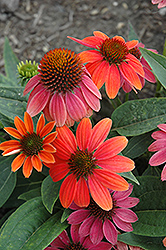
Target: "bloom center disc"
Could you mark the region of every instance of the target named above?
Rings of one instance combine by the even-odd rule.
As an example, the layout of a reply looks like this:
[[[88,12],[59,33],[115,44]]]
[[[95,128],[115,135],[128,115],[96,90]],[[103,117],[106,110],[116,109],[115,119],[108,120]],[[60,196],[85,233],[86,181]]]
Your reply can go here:
[[[109,38],[105,40],[100,47],[100,51],[102,55],[104,58],[104,60],[108,61],[110,65],[113,64],[120,64],[126,59],[126,55],[130,52],[129,51],[125,43],[126,42],[120,41],[120,40],[116,38],[112,38],[112,39]]]
[[[20,140],[20,143],[22,147],[23,153],[28,156],[32,156],[33,155],[38,154],[39,151],[43,149],[42,146],[43,146],[43,142],[42,142],[43,140],[35,133],[31,133],[33,134],[28,134],[23,137],[24,138]]]
[[[80,243],[80,242],[76,243],[72,243],[68,246],[65,248],[63,249],[68,250],[87,250],[87,249],[83,247]]]
[[[112,209],[108,211],[103,210],[103,209],[96,204],[92,198],[90,199],[90,203],[87,208],[89,211],[90,209],[91,215],[92,215],[97,218],[99,218],[103,220],[103,222],[105,218],[109,219],[113,218],[111,216],[113,212],[113,209]]]
[[[81,80],[81,78],[83,70],[83,65],[78,55],[71,51],[72,50],[58,48],[60,49],[55,49],[50,51],[44,55],[44,56],[40,62],[39,70],[38,70],[40,73],[41,81],[45,86],[48,90],[51,90],[51,92],[65,93],[68,91],[73,91],[74,88],[78,86]]]
[[[86,151],[77,150],[75,154],[72,154],[69,161],[70,171],[76,175],[77,177],[78,178],[82,176],[84,176],[86,177],[94,171],[92,170],[96,167],[95,165],[95,161],[92,157],[92,154],[91,154]]]
[[[140,50],[136,47],[131,49],[130,48],[129,53],[130,53],[135,56],[138,60],[141,58],[141,54]]]

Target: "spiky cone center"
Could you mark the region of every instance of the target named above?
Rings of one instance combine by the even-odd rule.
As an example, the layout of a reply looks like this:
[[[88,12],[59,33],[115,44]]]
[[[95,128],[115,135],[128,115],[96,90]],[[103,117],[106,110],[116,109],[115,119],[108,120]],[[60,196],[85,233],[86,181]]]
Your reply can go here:
[[[140,50],[136,47],[135,47],[131,49],[130,48],[129,53],[133,55],[134,55],[139,61],[141,57],[141,53]]]
[[[69,164],[70,172],[72,172],[75,176],[76,174],[77,179],[81,178],[79,177],[83,177],[87,178],[87,176],[92,174],[93,173],[93,169],[96,168],[95,161],[97,160],[93,159],[93,155],[87,151],[83,151],[78,149],[75,153],[76,154],[71,154],[71,156],[68,163]]]
[[[76,243],[70,243],[70,245],[65,247],[64,250],[89,250],[86,248],[84,248],[80,242]]]
[[[113,39],[108,38],[102,43],[99,49],[104,59],[104,60],[108,61],[110,65],[113,64],[119,65],[120,64],[124,61],[126,60],[126,55],[130,54],[129,53],[129,51],[125,42],[121,41],[120,40],[116,38],[111,38]]]
[[[68,91],[73,91],[73,89],[79,86],[82,77],[83,69],[83,65],[78,55],[70,50],[66,49],[57,48],[53,50],[52,50],[45,54],[41,61],[40,62],[39,69],[41,80],[45,87],[52,92],[56,92],[65,94]]]
[[[31,156],[36,155],[43,149],[43,139],[38,135],[34,132],[31,134],[26,134],[20,141],[20,145],[21,143],[23,153],[27,156]]]
[[[91,213],[91,215],[92,215],[97,218],[100,218],[103,222],[106,219],[112,220],[112,215],[114,212],[114,205],[113,203],[113,207],[112,209],[108,211],[104,210],[96,204],[92,198],[90,199],[90,203],[87,208]]]
[[[27,59],[25,64],[22,60],[19,64],[18,66],[17,64],[17,68],[19,73],[20,78],[28,78],[28,79],[38,74],[38,63],[34,63],[36,62],[34,60],[33,63],[30,61],[29,62]]]

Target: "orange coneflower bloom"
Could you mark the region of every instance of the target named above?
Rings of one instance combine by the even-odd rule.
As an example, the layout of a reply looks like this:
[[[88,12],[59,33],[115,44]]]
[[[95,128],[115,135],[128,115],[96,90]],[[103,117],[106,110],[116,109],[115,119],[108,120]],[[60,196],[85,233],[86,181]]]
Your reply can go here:
[[[77,127],[76,138],[70,129],[66,126],[57,128],[58,135],[53,144],[57,150],[54,156],[56,160],[54,164],[47,164],[50,169],[50,175],[55,182],[60,180],[67,176],[62,183],[60,190],[60,200],[63,207],[68,208],[73,200],[78,206],[83,207],[88,206],[90,202],[90,194],[96,203],[104,210],[110,210],[112,207],[112,200],[109,189],[120,191],[128,189],[129,185],[127,181],[116,173],[126,172],[131,171],[134,167],[134,162],[130,159],[126,157],[118,155],[127,145],[127,139],[123,136],[119,136],[109,139],[104,142],[110,130],[112,123],[111,119],[105,118],[96,124],[93,129],[89,118],[83,118]]]
[[[140,90],[142,88],[142,84],[140,80],[138,75],[144,77],[144,71],[142,66],[139,60],[135,56],[130,53],[130,50],[138,44],[138,40],[134,40],[127,42],[125,42],[124,38],[120,36],[115,36],[112,38],[110,38],[105,34],[99,31],[93,31],[94,36],[87,37],[82,40],[67,36],[71,39],[81,44],[96,49],[92,50],[84,51],[79,54],[81,58],[83,63],[87,63],[86,66],[92,77],[92,79],[98,88],[99,89],[105,84],[107,95],[112,99],[116,97],[121,86],[121,77],[127,80],[132,88]]]
[[[15,117],[14,122],[16,129],[11,127],[5,127],[4,130],[9,134],[19,140],[12,140],[6,141],[0,144],[0,149],[4,151],[2,155],[5,156],[12,155],[17,153],[21,153],[13,160],[11,167],[13,172],[17,171],[23,164],[23,174],[27,179],[31,174],[33,167],[38,171],[42,171],[42,162],[47,164],[48,163],[54,163],[55,161],[54,156],[51,154],[56,151],[55,147],[51,144],[54,140],[56,138],[57,132],[53,132],[48,135],[52,130],[56,122],[51,122],[45,125],[45,121],[43,113],[39,118],[36,129],[35,133],[32,119],[30,115],[25,111],[24,118],[24,122],[17,116]]]

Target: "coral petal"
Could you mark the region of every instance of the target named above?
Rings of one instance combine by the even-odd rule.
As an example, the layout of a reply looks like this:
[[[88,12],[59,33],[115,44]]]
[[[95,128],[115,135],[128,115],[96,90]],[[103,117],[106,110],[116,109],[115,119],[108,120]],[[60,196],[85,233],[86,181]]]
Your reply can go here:
[[[129,63],[128,61],[129,65],[133,68],[133,70],[141,76],[144,77],[145,73],[144,74],[144,70],[141,63],[140,62],[136,57],[131,54],[129,54],[125,57],[130,60],[129,61]]]
[[[76,137],[79,149],[82,150],[86,150],[89,142],[89,139],[91,136],[92,125],[90,119],[88,118],[83,118],[79,124],[76,131]]]
[[[58,140],[60,139],[65,144],[69,147],[71,152],[74,153],[76,151],[77,147],[77,143],[74,135],[70,129],[66,126],[62,126],[64,127],[56,128],[56,130],[58,134]]]
[[[81,59],[81,61],[84,63],[88,63],[86,62],[90,63],[93,63],[97,61],[102,61],[103,59],[102,54],[101,56],[100,52],[93,50],[87,50],[89,51],[84,51],[79,53],[79,55]]]
[[[56,152],[56,148],[50,144],[44,144],[43,146],[43,150],[48,152],[52,153]]]
[[[86,207],[88,206],[90,202],[90,198],[89,191],[87,184],[84,178],[80,178],[77,184],[77,189],[74,200],[75,204],[79,206],[80,207]]]
[[[109,37],[107,35],[100,31],[95,31],[93,32],[94,36],[96,36],[102,38],[104,40],[108,39]]]
[[[114,99],[118,93],[120,86],[120,76],[119,71],[116,65],[114,64],[113,64],[109,67],[109,71],[106,83],[105,82],[106,92],[107,94],[110,99]]]
[[[96,85],[99,90],[107,80],[109,73],[109,67],[110,67],[108,62],[107,61],[103,61],[98,65],[100,66],[97,66],[92,75],[92,79]]]
[[[138,40],[132,40],[127,42],[126,43],[126,44],[129,50],[135,47],[139,42]]]
[[[56,163],[50,168],[49,173],[54,182],[56,182],[64,178],[68,173],[69,171],[68,166],[69,165],[65,162],[57,164]]]

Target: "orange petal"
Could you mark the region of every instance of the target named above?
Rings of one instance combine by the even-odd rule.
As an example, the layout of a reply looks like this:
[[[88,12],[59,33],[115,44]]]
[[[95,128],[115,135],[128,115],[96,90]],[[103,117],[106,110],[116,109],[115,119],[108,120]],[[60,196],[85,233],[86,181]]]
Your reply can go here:
[[[96,61],[102,61],[103,59],[102,54],[101,56],[100,52],[93,50],[87,50],[89,51],[84,51],[80,53],[79,54],[80,57],[82,62],[85,63],[92,63]]]
[[[84,66],[86,66],[86,68],[91,75],[92,77],[93,75],[93,73],[97,67],[101,64],[101,61],[97,61],[93,63],[88,63]]]
[[[126,44],[129,50],[133,48],[139,43],[138,40],[134,40],[126,42]]]
[[[104,210],[109,211],[111,208],[112,210],[112,198],[110,194],[110,193],[107,188],[102,185],[94,176],[95,175],[90,175],[88,178],[88,182],[91,195],[95,202]]]
[[[133,68],[133,70],[141,76],[144,77],[145,73],[141,63],[140,62],[136,57],[131,54],[129,54],[125,57],[130,60],[128,61],[129,65]]]
[[[33,121],[30,115],[26,112],[25,111],[24,117],[24,121],[27,131],[31,134],[34,132]]]
[[[22,137],[22,135],[15,129],[11,127],[5,127],[4,130],[9,134],[18,139],[21,139]]]
[[[56,148],[50,144],[44,144],[43,146],[43,150],[48,152],[52,153],[56,152]]]
[[[43,161],[47,163],[54,163],[55,161],[55,160],[52,154],[43,150],[42,149],[39,153],[38,151],[39,158]]]
[[[108,159],[112,157],[113,157],[121,152],[126,146],[128,142],[127,138],[124,136],[118,136],[111,138],[106,141],[95,151],[94,156],[97,159],[102,159],[100,160]]]
[[[42,163],[38,156],[37,155],[33,155],[31,158],[32,164],[35,169],[39,172],[43,171],[42,170]]]
[[[87,207],[89,205],[90,201],[89,189],[88,188],[87,183],[84,178],[80,178],[77,184],[77,189],[76,191],[74,200],[75,204],[76,204],[80,207]]]
[[[89,140],[89,144],[88,147],[87,147],[90,152],[92,152],[102,144],[108,135],[112,125],[112,120],[108,118],[103,118],[105,119],[100,120],[94,127],[92,130],[92,132],[91,136]]]
[[[110,67],[108,62],[106,61],[102,61],[98,67],[94,70],[92,77],[92,79],[99,90],[103,85],[105,81],[106,82],[108,77],[109,67]]]
[[[124,178],[113,172],[105,169],[95,169],[93,173],[94,174],[94,178],[98,180],[103,185],[107,188],[109,188],[116,191],[124,191],[128,189],[129,188],[129,184],[128,183]]]
[[[39,118],[39,119],[37,123],[36,130],[37,135],[39,135],[45,124],[45,121],[44,116],[42,113],[40,117]]]
[[[72,174],[70,174],[70,175],[66,177],[62,184],[60,189],[59,196],[61,203],[64,208],[68,208],[74,199],[77,187],[77,181],[74,175]]]
[[[11,165],[12,171],[14,172],[18,170],[22,165],[26,157],[24,154],[19,154],[13,161]]]
[[[125,62],[123,62],[120,66],[119,64],[119,68],[121,72],[124,77],[125,78],[129,81],[131,85],[135,87],[136,89],[140,90],[142,89],[142,85],[140,80],[138,76],[130,65]]]
[[[15,147],[20,146],[20,142],[16,140],[10,140],[8,141],[2,142],[0,145],[0,150],[4,150],[3,151],[9,148],[13,147],[17,146]]]
[[[106,90],[106,92],[108,96],[110,99],[114,99],[118,93],[120,86],[120,76],[119,71],[116,65],[114,64],[112,64],[109,68],[107,80],[105,84]]]
[[[116,39],[120,41],[125,43],[125,41],[123,37],[119,36],[115,36],[111,39]]]
[[[50,143],[54,141],[57,136],[57,132],[54,132],[50,134],[44,138],[43,143],[44,144]]]
[[[95,36],[99,37],[105,40],[109,38],[107,35],[100,31],[95,31],[93,32],[94,36]]]
[[[15,154],[20,152],[21,151],[20,146],[14,146],[16,147],[11,147],[5,150],[2,154],[3,156],[7,156]]]
[[[31,160],[31,156],[28,156],[25,161],[23,167],[23,173],[26,178],[30,178],[29,177],[31,174],[33,168]]]
[[[74,152],[76,151],[77,147],[77,143],[74,135],[70,129],[66,126],[65,125],[62,127],[57,127],[56,130],[58,134],[58,141],[59,139],[65,144],[66,144],[70,151],[71,152],[75,153]]]
[[[83,118],[79,124],[76,131],[76,137],[79,149],[82,150],[88,149],[87,148],[89,141],[89,140],[91,136],[91,132],[92,126],[91,122],[89,118]]]
[[[28,132],[27,131],[24,123],[17,115],[14,120],[14,122],[15,126],[20,133],[20,134],[24,135]]]
[[[56,182],[62,179],[69,173],[68,164],[65,162],[63,162],[58,164],[56,163],[50,168],[49,173],[54,182]]]
[[[43,137],[50,133],[53,129],[55,125],[55,121],[52,121],[50,122],[44,126],[40,133],[40,136]]]

